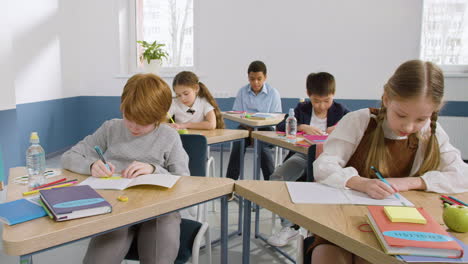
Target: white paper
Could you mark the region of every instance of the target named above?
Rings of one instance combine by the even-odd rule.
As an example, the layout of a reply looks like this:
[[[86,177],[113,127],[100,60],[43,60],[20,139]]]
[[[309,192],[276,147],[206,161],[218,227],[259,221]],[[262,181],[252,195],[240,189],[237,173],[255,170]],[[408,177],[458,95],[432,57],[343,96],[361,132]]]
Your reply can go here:
[[[169,175],[163,174],[148,174],[146,175],[142,175],[132,179],[126,178],[116,178],[114,177],[109,179],[103,178],[93,177],[89,177],[85,180],[78,185],[88,185],[94,189],[110,189],[123,190],[129,187],[140,185],[155,185],[170,188],[177,182],[180,176]]]
[[[379,205],[388,206],[386,205],[403,206],[402,200],[406,206],[413,206],[412,203],[400,194],[402,202],[394,196],[387,197],[386,199],[373,199],[364,193],[352,190],[335,188],[323,184],[312,182],[286,182],[289,194],[293,203],[302,204],[344,204],[367,205]]]

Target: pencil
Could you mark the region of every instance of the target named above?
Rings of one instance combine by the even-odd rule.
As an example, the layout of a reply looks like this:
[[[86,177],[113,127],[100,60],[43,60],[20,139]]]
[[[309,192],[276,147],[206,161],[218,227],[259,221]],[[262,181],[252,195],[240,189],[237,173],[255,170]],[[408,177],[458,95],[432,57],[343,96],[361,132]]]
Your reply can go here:
[[[30,191],[26,192],[23,192],[23,196],[29,195],[31,194],[35,194],[42,190],[46,190],[50,189],[63,187],[70,186],[76,183],[77,183],[77,181],[75,182],[71,182],[63,184],[52,186],[40,189]]]
[[[43,185],[38,186],[32,189],[33,190],[34,190],[46,187],[57,184],[58,183],[62,182],[66,180],[66,178],[61,178],[63,179],[60,179],[56,181],[51,182]]]
[[[72,179],[74,180],[70,180],[54,184],[47,186],[45,187],[49,187],[63,184],[71,182],[79,181],[76,179]],[[35,190],[34,188],[33,190]]]
[[[449,196],[447,197],[465,206],[468,206],[468,204],[452,196]]]
[[[167,115],[170,119],[172,123],[176,123],[175,122],[172,117],[173,116],[168,115],[170,114],[168,112]]]

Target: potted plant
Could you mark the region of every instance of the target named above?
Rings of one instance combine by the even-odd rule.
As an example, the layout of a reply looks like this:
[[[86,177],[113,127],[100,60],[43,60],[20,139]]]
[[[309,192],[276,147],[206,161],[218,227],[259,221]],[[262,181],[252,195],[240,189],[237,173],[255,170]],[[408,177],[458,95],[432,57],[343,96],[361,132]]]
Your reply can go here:
[[[158,74],[161,67],[163,58],[167,59],[168,54],[163,48],[166,44],[161,44],[156,41],[151,43],[144,41],[136,41],[143,47],[143,52],[141,56],[140,55],[140,60],[143,64],[145,71],[153,73]]]

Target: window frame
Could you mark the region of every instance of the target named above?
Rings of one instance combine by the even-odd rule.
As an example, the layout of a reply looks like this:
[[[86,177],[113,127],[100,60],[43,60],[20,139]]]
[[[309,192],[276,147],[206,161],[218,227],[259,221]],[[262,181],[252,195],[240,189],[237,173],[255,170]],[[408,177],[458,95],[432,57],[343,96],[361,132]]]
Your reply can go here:
[[[135,73],[139,72],[143,72],[143,68],[138,66],[137,59],[138,61],[137,54],[137,25],[136,21],[137,17],[137,10],[136,5],[138,0],[131,0],[129,6],[128,19],[129,29],[129,43],[128,47],[129,51],[128,67],[129,71]],[[193,18],[193,27],[192,31],[193,41],[193,66],[187,67],[161,67],[159,74],[162,77],[174,77],[178,73],[182,71],[191,71],[196,72],[197,66],[199,63],[199,59],[197,50],[197,30],[196,23],[198,19],[196,14],[197,6],[198,1],[192,0]]]

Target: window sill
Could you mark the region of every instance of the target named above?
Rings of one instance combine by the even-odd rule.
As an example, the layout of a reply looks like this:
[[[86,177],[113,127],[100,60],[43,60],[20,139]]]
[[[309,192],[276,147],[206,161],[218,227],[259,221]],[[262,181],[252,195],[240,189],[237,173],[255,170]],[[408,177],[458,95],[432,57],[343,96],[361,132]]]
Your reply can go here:
[[[199,78],[199,79],[203,79],[201,78],[206,77],[206,74],[197,72],[193,69],[179,69],[175,70],[164,70],[158,74],[158,76],[164,79],[165,78],[173,78],[180,72],[186,70],[194,72]],[[147,73],[145,72],[136,72],[132,73],[125,73],[117,74],[113,77],[116,79],[128,79],[134,75],[140,73]]]
[[[449,78],[468,78],[468,72],[444,72],[444,77]]]

